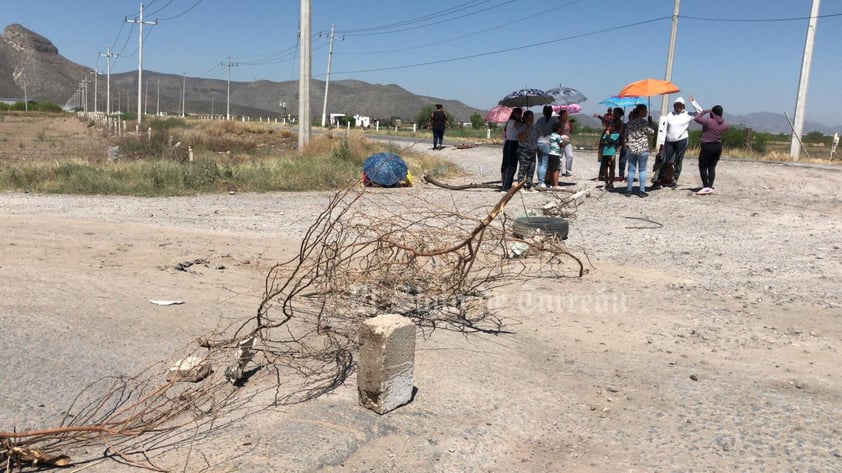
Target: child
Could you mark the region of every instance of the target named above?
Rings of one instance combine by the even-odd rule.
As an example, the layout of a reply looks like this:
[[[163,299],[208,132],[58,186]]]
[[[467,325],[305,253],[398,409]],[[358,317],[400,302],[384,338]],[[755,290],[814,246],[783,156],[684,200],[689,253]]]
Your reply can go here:
[[[620,140],[620,134],[616,132],[613,124],[609,123],[605,128],[604,132],[601,138],[599,148],[601,152],[600,167],[600,176],[604,181],[606,190],[614,188],[614,159],[616,152],[616,148]]]
[[[546,175],[546,185],[553,189],[558,189],[558,184],[560,168],[560,162],[564,140],[560,134],[559,135],[560,125],[556,120],[551,126],[552,132],[548,137],[550,149],[548,157],[548,167]]]

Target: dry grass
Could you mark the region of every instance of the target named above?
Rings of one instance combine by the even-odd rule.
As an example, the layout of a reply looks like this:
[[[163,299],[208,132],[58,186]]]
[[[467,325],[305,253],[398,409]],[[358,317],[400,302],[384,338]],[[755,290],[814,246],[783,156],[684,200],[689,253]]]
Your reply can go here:
[[[151,121],[152,136],[128,134],[118,138],[73,117],[46,117],[33,115],[25,117],[14,116],[5,120],[0,140],[0,154],[10,165],[0,168],[0,189],[58,193],[129,195],[187,195],[196,193],[289,191],[337,189],[359,180],[363,162],[371,154],[386,151],[398,154],[407,162],[413,175],[442,175],[456,172],[458,167],[422,152],[384,142],[368,140],[360,134],[315,136],[303,151],[297,150],[297,136],[291,128],[279,124],[169,119]],[[107,161],[107,149],[115,145],[121,149],[118,161]],[[188,148],[192,148],[193,161],[189,159]]]

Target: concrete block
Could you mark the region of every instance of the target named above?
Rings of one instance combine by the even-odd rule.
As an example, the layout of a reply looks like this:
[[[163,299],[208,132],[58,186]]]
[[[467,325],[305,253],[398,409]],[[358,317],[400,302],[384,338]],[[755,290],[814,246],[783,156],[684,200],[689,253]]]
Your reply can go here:
[[[409,319],[396,314],[384,314],[363,322],[360,332],[360,348],[357,377],[359,402],[363,406],[380,414],[384,414],[411,401],[414,384],[415,324]]]

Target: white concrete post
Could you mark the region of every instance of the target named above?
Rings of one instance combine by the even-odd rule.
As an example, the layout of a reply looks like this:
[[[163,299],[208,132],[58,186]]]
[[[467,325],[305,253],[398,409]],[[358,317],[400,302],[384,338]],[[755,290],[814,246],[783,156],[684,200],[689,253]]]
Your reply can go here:
[[[415,325],[410,319],[397,314],[383,314],[362,323],[360,331],[360,346],[357,377],[358,383],[358,398],[361,405],[380,414],[384,414],[411,401],[414,385]]]

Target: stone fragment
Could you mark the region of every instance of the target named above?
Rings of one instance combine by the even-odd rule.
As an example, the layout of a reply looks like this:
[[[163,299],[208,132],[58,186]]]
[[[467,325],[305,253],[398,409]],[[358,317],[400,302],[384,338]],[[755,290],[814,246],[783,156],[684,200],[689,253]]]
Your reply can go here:
[[[169,368],[168,374],[166,380],[172,382],[176,381],[185,382],[197,382],[203,380],[211,373],[212,369],[211,363],[201,357],[193,355],[177,361]]]

